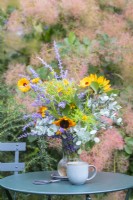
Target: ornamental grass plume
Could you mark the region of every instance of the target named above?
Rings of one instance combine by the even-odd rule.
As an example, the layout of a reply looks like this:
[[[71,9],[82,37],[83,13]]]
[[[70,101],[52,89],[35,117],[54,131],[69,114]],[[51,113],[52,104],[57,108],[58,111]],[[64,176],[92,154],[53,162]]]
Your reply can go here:
[[[133,1],[131,0],[127,2],[125,7],[124,14],[125,18],[129,21],[133,22]]]
[[[46,59],[48,63],[51,63],[54,59],[55,56],[53,48],[50,48],[52,47],[48,44],[43,44],[39,52],[37,53],[32,54],[30,60],[30,65],[33,66],[39,66],[43,64],[39,62],[41,61],[40,60],[36,58],[39,57],[44,58],[45,61]]]
[[[33,18],[33,20],[38,20],[42,22],[44,22],[49,25],[51,25],[57,23],[58,19],[59,12],[58,9],[58,5],[56,0],[20,0],[20,4],[22,9],[23,14],[28,17]]]
[[[8,69],[4,74],[5,83],[9,86],[13,86],[20,78],[21,77],[17,75],[19,74],[19,75],[21,74],[26,75],[26,65],[18,63],[14,64],[10,64],[8,67]]]
[[[120,65],[121,73],[124,79],[125,83],[127,83],[132,82],[133,74],[133,61],[132,57],[133,47],[133,35],[132,37],[131,33],[127,32],[125,33],[121,33],[120,37],[118,39],[118,45],[121,47],[122,51],[121,50],[122,54],[122,64]]]
[[[82,156],[81,154],[81,158],[89,163],[93,163],[97,168],[98,171],[102,171],[105,168],[108,161],[111,158],[114,151],[115,150],[122,150],[124,147],[124,142],[122,137],[118,131],[117,129],[113,128],[114,129],[110,129],[101,134],[100,139],[101,142],[92,148],[91,152],[86,154],[84,151]]]
[[[126,136],[127,135],[131,137],[133,137],[133,110],[131,106],[127,106],[129,107],[126,107],[125,111],[124,109],[123,118],[124,128],[126,132]]]
[[[119,9],[120,9],[124,10],[126,6],[127,2],[127,0],[103,0],[105,1],[100,0],[100,4],[103,6],[109,7],[107,6],[115,7]]]
[[[120,38],[118,37],[122,34],[120,33],[125,33],[127,30],[127,24],[125,19],[123,15],[113,14],[104,13],[103,18],[103,19],[100,29],[101,31],[107,34],[111,37],[113,37]]]
[[[31,98],[27,93],[23,99],[20,94],[18,96],[18,94],[14,96],[15,100],[18,104],[19,105],[23,106],[24,109],[21,110],[22,113],[31,113],[36,112],[36,108],[32,106],[33,99],[31,99]]]
[[[8,19],[6,26],[8,31],[13,32],[17,35],[19,36],[23,36],[24,34],[29,32],[29,27],[27,23],[26,25],[26,19],[22,14],[20,11],[16,10],[14,11],[13,11]]]
[[[61,0],[61,3],[60,4],[63,15],[75,17],[73,18],[79,18],[83,16],[87,11],[87,6],[86,8],[87,4],[86,6],[86,0],[76,0],[76,3],[75,0],[66,0],[68,1],[64,0]]]
[[[84,58],[77,55],[70,55],[70,57],[64,57],[63,62],[63,64],[66,66],[66,70],[68,70],[68,75],[69,79],[73,79],[73,77],[75,77],[74,79],[78,81],[85,76],[86,73],[87,75],[89,60],[89,58],[85,58],[84,56]]]

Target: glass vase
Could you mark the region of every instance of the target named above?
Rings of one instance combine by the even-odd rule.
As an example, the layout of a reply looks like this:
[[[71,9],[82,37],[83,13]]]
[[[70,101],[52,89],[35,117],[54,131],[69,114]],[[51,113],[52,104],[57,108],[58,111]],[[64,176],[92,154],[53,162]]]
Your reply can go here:
[[[81,161],[81,160],[78,153],[76,152],[71,154],[67,154],[64,152],[63,151],[63,156],[61,160],[58,162],[57,169],[59,175],[64,177],[67,176],[66,171],[67,167],[67,163],[70,162],[76,162]]]

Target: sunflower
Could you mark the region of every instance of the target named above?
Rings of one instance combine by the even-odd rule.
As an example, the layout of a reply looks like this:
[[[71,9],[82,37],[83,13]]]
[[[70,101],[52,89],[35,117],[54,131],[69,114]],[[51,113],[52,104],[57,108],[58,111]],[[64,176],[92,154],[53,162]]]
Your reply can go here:
[[[47,107],[43,106],[41,108],[40,106],[38,113],[40,113],[42,117],[45,117],[45,112],[47,109]]]
[[[80,82],[80,87],[84,87],[82,88],[88,87],[91,83],[88,77],[83,78]]]
[[[25,78],[21,78],[18,82],[18,85],[17,83],[19,90],[21,90],[22,92],[26,92],[30,90],[31,89],[30,82],[29,80]]]
[[[102,76],[98,77],[97,76],[96,74],[91,74],[90,76],[83,78],[80,82],[80,87],[84,87],[83,88],[90,86],[92,82],[97,82],[99,86],[99,88],[103,90],[105,92],[107,92],[111,90],[111,85],[109,83],[111,82]]]
[[[72,120],[71,119],[66,117],[65,115],[64,117],[63,117],[58,120],[53,122],[53,124],[57,125],[55,126],[60,126],[62,128],[66,129],[76,125],[76,123]]]

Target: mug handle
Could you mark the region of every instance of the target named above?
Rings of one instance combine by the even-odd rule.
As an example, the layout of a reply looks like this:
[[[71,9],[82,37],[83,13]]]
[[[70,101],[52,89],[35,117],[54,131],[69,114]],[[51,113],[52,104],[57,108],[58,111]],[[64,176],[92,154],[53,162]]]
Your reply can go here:
[[[93,165],[89,165],[88,168],[91,168],[89,167],[93,168],[93,173],[91,177],[86,180],[91,180],[92,179],[96,176],[97,172],[97,170],[95,166]]]

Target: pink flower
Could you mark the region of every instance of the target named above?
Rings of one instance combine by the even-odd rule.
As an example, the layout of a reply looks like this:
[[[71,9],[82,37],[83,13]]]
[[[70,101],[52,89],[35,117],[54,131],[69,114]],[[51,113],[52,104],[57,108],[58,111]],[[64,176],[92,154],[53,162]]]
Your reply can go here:
[[[84,0],[75,0],[77,1],[73,0],[62,0],[61,3],[61,7],[63,10],[63,14],[70,15],[70,16],[74,16],[76,18],[82,16],[84,12],[85,14],[86,10],[86,1]]]
[[[124,128],[126,132],[126,134],[132,137],[133,137],[133,111],[129,105],[128,108],[127,106],[123,115],[123,121],[125,125],[124,124]]]
[[[104,116],[101,116],[101,120],[107,124],[111,126],[113,122],[112,119],[109,118]]]
[[[20,2],[22,9],[24,15],[28,17],[34,17],[34,19],[39,20],[42,22],[45,22],[47,24],[55,24],[57,22],[58,18],[58,14],[59,14],[57,5],[58,5],[56,0],[20,0]]]

